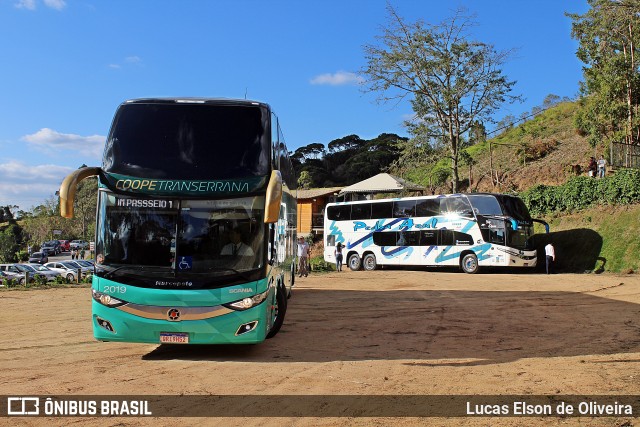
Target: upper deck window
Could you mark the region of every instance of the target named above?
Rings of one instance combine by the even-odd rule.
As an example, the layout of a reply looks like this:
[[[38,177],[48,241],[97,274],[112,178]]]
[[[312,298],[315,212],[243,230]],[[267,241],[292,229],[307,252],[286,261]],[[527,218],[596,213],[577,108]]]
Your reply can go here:
[[[107,172],[140,177],[191,180],[229,179],[267,175],[270,170],[270,136],[268,132],[269,112],[259,105],[201,104],[157,102],[123,104],[117,112],[106,145],[103,160],[103,169]]]

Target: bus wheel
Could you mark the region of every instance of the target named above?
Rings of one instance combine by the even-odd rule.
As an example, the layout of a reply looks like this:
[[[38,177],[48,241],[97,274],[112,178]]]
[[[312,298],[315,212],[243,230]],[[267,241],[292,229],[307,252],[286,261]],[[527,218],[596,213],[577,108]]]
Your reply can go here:
[[[364,270],[368,271],[372,271],[376,269],[377,265],[376,258],[374,254],[368,254],[364,256],[363,261],[362,260]]]
[[[477,256],[473,253],[469,253],[464,256],[461,261],[461,266],[462,270],[466,273],[473,274],[477,273],[479,269]]]
[[[271,329],[266,337],[268,339],[274,337],[278,333],[281,328],[283,324],[286,311],[287,307],[287,303],[286,290],[284,286],[280,285],[277,289],[276,294],[276,298],[275,305],[273,311],[273,317],[274,317]]]
[[[347,262],[348,266],[351,270],[356,271],[360,269],[361,265],[361,260],[357,253],[353,253],[355,254],[350,255]]]

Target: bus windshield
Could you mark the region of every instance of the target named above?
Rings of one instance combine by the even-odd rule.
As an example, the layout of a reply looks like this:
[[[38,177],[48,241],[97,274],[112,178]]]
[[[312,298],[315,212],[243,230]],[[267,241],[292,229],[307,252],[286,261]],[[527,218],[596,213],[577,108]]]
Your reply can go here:
[[[105,231],[99,234],[96,244],[98,253],[103,255],[96,262],[102,267],[113,267],[130,273],[137,270],[125,268],[129,266],[140,266],[139,275],[148,275],[154,271],[160,274],[173,273],[185,275],[203,273],[218,275],[230,275],[260,268],[264,265],[265,257],[263,250],[264,234],[263,227],[265,196],[218,200],[142,199],[113,194],[107,191],[101,191],[98,218],[98,228]]]
[[[149,178],[163,178],[193,180],[210,179],[213,175],[217,179],[229,179],[268,175],[270,165],[270,154],[268,125],[269,113],[258,106],[215,104],[183,104],[156,101],[152,102],[138,102],[122,105],[116,114],[104,151],[103,166],[104,172]]]

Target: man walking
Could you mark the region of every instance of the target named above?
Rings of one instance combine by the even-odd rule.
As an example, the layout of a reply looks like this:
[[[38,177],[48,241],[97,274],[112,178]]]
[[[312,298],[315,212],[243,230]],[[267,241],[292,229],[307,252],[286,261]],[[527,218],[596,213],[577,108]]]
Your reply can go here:
[[[308,276],[308,262],[310,249],[303,236],[298,237],[298,253],[297,251],[298,259],[298,273],[299,277]]]
[[[553,264],[555,261],[555,251],[554,247],[550,241],[545,247],[546,261],[546,274],[548,275],[553,272]]]

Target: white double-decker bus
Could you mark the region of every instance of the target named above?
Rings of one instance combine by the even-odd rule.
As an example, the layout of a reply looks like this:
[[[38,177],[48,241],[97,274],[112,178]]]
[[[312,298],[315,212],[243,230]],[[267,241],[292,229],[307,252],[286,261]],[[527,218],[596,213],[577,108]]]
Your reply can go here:
[[[533,222],[547,223],[532,219],[525,204],[516,196],[488,193],[474,193],[359,201],[328,204],[325,211],[324,234],[325,244],[324,257],[327,262],[335,262],[335,247],[339,241],[344,247],[342,251],[345,262],[351,270],[373,270],[382,265],[409,266],[457,266],[467,273],[476,273],[480,267],[536,267],[537,255],[533,240]]]

